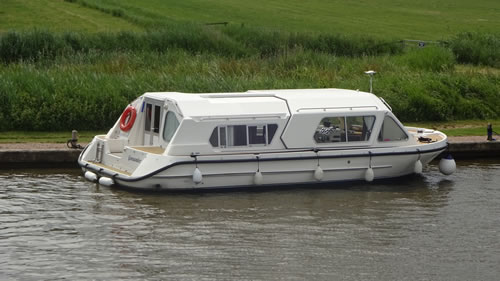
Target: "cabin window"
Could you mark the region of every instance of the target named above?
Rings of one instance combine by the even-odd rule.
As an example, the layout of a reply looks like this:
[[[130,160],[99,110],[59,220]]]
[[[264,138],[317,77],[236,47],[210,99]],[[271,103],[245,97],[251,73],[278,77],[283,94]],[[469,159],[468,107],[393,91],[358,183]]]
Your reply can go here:
[[[153,132],[155,133],[159,133],[160,121],[160,115],[161,107],[156,105],[155,104],[154,117],[154,121]]]
[[[374,123],[375,123],[375,116],[337,116],[335,117],[327,117],[323,118],[314,133],[314,138],[317,143],[340,143],[353,142],[368,141],[370,138]]]
[[[378,141],[382,142],[393,141],[404,141],[408,139],[408,136],[404,131],[397,123],[394,119],[388,116],[387,115],[384,119],[378,138]]]
[[[218,147],[219,145],[219,133],[218,128],[215,128],[212,133],[210,137],[209,142],[213,145],[211,146]]]
[[[151,129],[152,111],[152,104],[148,104],[150,103],[146,104],[145,124],[145,131],[148,131],[148,133]]]
[[[163,139],[169,143],[175,133],[179,125],[179,122],[174,112],[170,111],[168,111],[165,118],[164,124],[163,135]]]
[[[241,125],[219,126],[214,129],[209,139],[209,141],[213,147],[219,147],[223,148],[227,147],[250,146],[265,146],[270,144],[277,130],[278,126],[275,124],[261,124],[257,125]]]
[[[247,126],[243,125],[239,125],[235,126],[227,126],[227,134],[228,136],[227,141],[227,145],[230,146],[245,146],[248,144],[247,133]]]
[[[266,126],[264,125],[260,125],[256,126],[248,126],[249,138],[249,143],[252,144],[261,144],[265,145],[266,143]]]

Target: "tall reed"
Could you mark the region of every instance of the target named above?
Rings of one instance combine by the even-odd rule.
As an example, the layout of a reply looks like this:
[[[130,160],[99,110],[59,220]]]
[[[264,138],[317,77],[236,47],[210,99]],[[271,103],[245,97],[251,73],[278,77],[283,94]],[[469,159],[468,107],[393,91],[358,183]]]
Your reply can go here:
[[[342,57],[296,48],[286,53],[269,57],[230,57],[214,54],[193,54],[182,49],[170,49],[166,52],[152,51],[126,51],[104,52],[93,50],[78,53],[74,55],[5,64],[0,64],[0,130],[102,130],[110,127],[119,117],[126,105],[144,92],[153,91],[212,92],[245,91],[251,89],[310,88],[344,88],[368,90],[368,80],[363,71],[369,69],[378,71],[374,84],[375,93],[385,98],[392,106],[396,114],[404,121],[438,121],[464,119],[498,118],[500,114],[500,78],[498,74],[470,73],[458,72],[452,68],[416,67],[409,65],[405,54],[394,56],[364,56],[356,58]]]
[[[479,65],[490,66],[500,68],[500,33],[494,34],[471,32],[467,32],[465,33],[461,33],[454,37],[450,42],[450,47],[455,55],[458,62]]]

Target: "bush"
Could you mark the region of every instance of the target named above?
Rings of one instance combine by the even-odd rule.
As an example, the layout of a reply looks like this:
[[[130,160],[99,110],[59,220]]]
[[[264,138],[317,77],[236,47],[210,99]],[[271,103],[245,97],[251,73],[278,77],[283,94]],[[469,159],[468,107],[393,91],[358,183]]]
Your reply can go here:
[[[428,46],[428,47],[412,49],[405,54],[401,56],[402,63],[407,65],[411,68],[415,70],[440,71],[451,70],[455,64],[455,59],[452,52],[448,49],[443,48],[438,46]]]
[[[390,103],[397,117],[404,121],[442,121],[466,119],[479,119],[498,118],[500,114],[500,86],[499,79],[480,75],[476,75],[452,73],[402,73],[398,76],[392,76],[377,84],[377,89],[380,95]]]
[[[0,130],[69,130],[73,129],[102,130],[111,127],[128,103],[144,92],[153,91],[205,92],[244,91],[251,89],[296,88],[342,88],[368,90],[368,79],[362,71],[372,69],[378,72],[374,84],[375,93],[383,97],[390,103],[398,117],[405,121],[441,121],[459,119],[500,118],[500,79],[498,74],[477,72],[463,73],[453,71],[454,57],[450,50],[440,47],[429,47],[413,50],[397,56],[389,56],[393,52],[400,52],[389,44],[385,46],[375,44],[376,40],[297,33],[267,32],[238,27],[216,28],[192,25],[140,33],[129,32],[88,34],[72,33],[56,34],[37,30],[29,32],[10,32],[0,35],[0,62]]]
[[[45,58],[51,59],[57,56],[70,56],[76,53],[96,50],[108,52],[123,51],[150,51],[165,52],[170,49],[183,49],[193,54],[208,53],[228,57],[251,57],[257,55],[263,58],[280,56],[294,49],[298,49],[324,53],[332,55],[354,57],[372,55],[392,54],[401,52],[401,45],[395,41],[385,41],[376,39],[325,34],[314,35],[303,33],[294,33],[260,30],[251,28],[230,26],[221,28],[204,26],[193,24],[170,24],[161,28],[143,33],[129,32],[85,34],[71,33],[52,33],[47,31],[37,30],[26,32],[10,32],[0,36],[0,60],[7,63],[25,60],[37,60]]]
[[[0,37],[0,60],[7,63],[22,60],[38,60],[42,58],[54,58],[58,52],[63,46],[61,41],[50,32],[38,30],[34,30],[26,33],[9,32]]]
[[[450,46],[458,62],[462,63],[466,63],[496,67],[500,67],[500,34],[475,33],[471,32],[457,34],[457,36],[450,41]]]

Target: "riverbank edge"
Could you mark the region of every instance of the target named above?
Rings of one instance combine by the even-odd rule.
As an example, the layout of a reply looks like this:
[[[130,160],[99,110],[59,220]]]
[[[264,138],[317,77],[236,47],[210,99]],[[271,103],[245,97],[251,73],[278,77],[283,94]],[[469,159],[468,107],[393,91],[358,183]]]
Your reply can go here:
[[[55,148],[49,149],[0,149],[0,168],[5,169],[14,168],[49,167],[78,167],[77,160],[81,152],[81,149]],[[450,140],[448,150],[442,153],[447,155],[450,154],[456,159],[487,158],[500,158],[500,141],[457,141]]]

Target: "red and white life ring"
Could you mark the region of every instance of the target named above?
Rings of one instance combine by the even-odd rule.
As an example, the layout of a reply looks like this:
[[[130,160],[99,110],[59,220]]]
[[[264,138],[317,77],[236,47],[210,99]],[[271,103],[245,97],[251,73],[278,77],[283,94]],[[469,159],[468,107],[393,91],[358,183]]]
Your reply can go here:
[[[135,121],[137,114],[136,109],[132,106],[129,105],[124,111],[121,116],[120,121],[120,129],[125,132],[129,131],[132,127]]]

